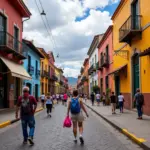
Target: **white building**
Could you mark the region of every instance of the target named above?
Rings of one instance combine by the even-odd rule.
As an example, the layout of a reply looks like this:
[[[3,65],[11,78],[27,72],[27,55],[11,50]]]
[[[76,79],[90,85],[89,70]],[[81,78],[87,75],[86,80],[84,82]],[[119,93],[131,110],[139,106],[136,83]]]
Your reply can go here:
[[[89,58],[89,94],[91,94],[93,86],[96,85],[98,85],[98,72],[96,68],[96,65],[98,61],[98,49],[97,47],[99,43],[103,36],[103,34],[98,35],[94,36],[93,40],[91,44],[87,54],[88,54]]]

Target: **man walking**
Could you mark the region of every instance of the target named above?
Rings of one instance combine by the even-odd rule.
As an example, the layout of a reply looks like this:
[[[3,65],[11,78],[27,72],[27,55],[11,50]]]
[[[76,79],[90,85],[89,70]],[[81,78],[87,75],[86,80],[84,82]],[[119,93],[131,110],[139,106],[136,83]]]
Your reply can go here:
[[[110,96],[112,108],[112,114],[116,114],[115,109],[116,111],[116,97],[113,91],[111,96]]]
[[[94,102],[95,98],[94,92],[92,92],[91,95],[92,106],[94,106]]]
[[[20,114],[22,126],[23,135],[24,139],[23,144],[27,144],[27,142],[28,140],[31,145],[34,145],[33,139],[34,135],[35,125],[34,113],[35,113],[37,107],[37,103],[35,98],[33,96],[29,95],[29,89],[28,87],[24,87],[23,90],[23,95],[19,97],[17,104],[16,111],[16,119],[20,118],[18,116],[19,108],[20,110]],[[28,132],[27,127],[29,127],[29,135]]]
[[[136,103],[137,110],[138,114],[138,118],[136,118],[141,120],[142,119],[143,111],[142,113],[142,108],[144,104],[144,97],[142,93],[141,94],[140,89],[137,89],[136,92],[134,99],[134,100]]]

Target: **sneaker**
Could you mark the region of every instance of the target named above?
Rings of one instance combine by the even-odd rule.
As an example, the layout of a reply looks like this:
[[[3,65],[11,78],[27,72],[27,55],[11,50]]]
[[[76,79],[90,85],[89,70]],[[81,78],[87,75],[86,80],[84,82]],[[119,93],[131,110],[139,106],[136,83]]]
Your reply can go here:
[[[25,145],[28,143],[27,140],[24,140],[23,143]]]
[[[80,142],[83,146],[84,143],[84,140],[82,136],[80,136],[79,140],[80,138]]]
[[[77,139],[76,140],[75,138],[74,143],[77,143]]]
[[[29,137],[28,140],[30,144],[30,145],[34,145],[33,138]]]

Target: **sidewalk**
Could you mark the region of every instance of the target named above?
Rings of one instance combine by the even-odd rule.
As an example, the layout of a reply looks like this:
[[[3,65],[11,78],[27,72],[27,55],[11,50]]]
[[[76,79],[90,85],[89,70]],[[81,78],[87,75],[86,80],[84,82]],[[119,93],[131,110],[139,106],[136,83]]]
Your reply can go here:
[[[5,111],[3,112],[4,111],[0,112],[0,124],[9,120],[14,120],[15,118],[15,109],[13,110],[8,111],[10,110],[6,111]],[[38,103],[37,108],[37,110],[41,108],[41,103]]]
[[[102,104],[98,107],[95,103],[95,106],[92,106],[90,101],[88,101],[84,104],[91,109],[100,116],[113,126],[119,130],[134,141],[135,142],[141,146],[147,149],[150,149],[150,117],[145,115],[143,116],[143,120],[137,120],[137,113],[132,111],[126,110],[125,109],[123,114],[120,114],[120,112],[117,108],[116,114],[112,115],[111,108],[111,106],[102,106]]]

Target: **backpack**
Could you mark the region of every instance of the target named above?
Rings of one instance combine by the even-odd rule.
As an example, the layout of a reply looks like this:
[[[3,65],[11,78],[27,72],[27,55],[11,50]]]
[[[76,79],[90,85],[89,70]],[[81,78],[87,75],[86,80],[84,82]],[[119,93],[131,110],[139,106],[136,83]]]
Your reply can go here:
[[[71,112],[72,114],[76,114],[80,113],[80,108],[81,110],[80,105],[78,98],[74,99],[75,98],[72,98],[71,103]]]
[[[138,96],[138,101],[139,105],[143,105],[144,103],[144,98],[143,94],[140,93]]]
[[[24,100],[22,97],[21,104],[21,111],[22,115],[30,115],[32,112],[32,105],[30,100],[30,96],[27,100]]]

